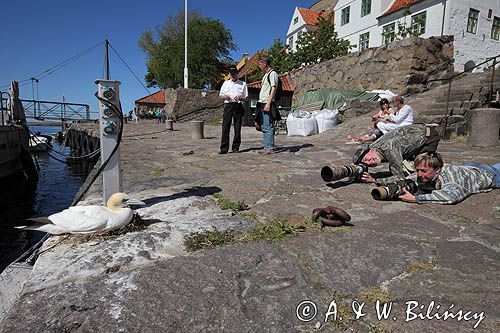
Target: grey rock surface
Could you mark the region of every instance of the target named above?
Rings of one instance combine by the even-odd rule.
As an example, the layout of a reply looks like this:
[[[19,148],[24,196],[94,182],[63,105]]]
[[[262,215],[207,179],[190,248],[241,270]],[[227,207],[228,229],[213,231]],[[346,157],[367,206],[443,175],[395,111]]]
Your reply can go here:
[[[189,124],[174,124],[175,131],[162,131],[162,125],[147,121],[126,125],[122,147],[123,185],[125,192],[146,202],[146,206],[136,210],[146,222],[146,229],[84,243],[73,243],[54,237],[46,244],[20,297],[0,324],[0,332],[64,332],[69,331],[124,332],[155,331],[170,332],[381,332],[494,332],[500,329],[499,264],[500,195],[498,190],[472,196],[458,205],[449,206],[408,204],[397,201],[373,201],[367,184],[323,183],[318,173],[323,165],[347,165],[358,145],[345,145],[345,135],[360,133],[370,126],[369,115],[356,118],[320,135],[305,138],[277,135],[278,153],[260,156],[261,134],[252,128],[243,128],[241,153],[218,155],[220,127],[205,125],[205,140],[189,140]],[[181,244],[185,234],[213,228],[247,231],[277,218],[301,225],[314,208],[328,205],[344,208],[353,217],[349,225],[338,228],[313,228],[279,242],[259,241],[188,253]],[[499,162],[500,152],[497,148],[470,148],[458,140],[440,143],[439,151],[449,163]],[[233,201],[243,201],[251,207],[243,214],[232,214],[217,207],[213,192]],[[432,320],[419,318],[408,320],[407,307],[417,301],[422,318],[433,300]],[[297,319],[297,306],[302,303],[299,314],[307,315],[306,300],[316,303],[316,316],[308,322]],[[393,305],[388,320],[377,318],[376,299]],[[84,204],[100,203],[100,185],[98,181],[90,190]],[[450,306],[454,313],[471,311],[466,319],[438,319]],[[351,306],[363,303],[365,316],[357,318]],[[387,164],[369,170],[376,173],[387,171]],[[337,308],[337,321],[331,313],[325,322],[325,313]]]

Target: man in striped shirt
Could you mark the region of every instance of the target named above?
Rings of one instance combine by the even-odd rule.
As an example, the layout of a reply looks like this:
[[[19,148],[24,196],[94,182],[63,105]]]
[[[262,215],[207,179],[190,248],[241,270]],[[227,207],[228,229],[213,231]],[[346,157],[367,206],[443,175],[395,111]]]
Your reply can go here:
[[[445,165],[439,153],[421,153],[415,159],[416,174],[406,177],[417,181],[419,188],[433,188],[433,190],[421,192],[420,190],[414,195],[410,193],[405,189],[404,194],[399,197],[402,201],[421,204],[425,203],[454,204],[460,202],[472,194],[490,191],[490,190],[500,188],[500,163],[492,165],[482,164],[470,164],[462,166]]]

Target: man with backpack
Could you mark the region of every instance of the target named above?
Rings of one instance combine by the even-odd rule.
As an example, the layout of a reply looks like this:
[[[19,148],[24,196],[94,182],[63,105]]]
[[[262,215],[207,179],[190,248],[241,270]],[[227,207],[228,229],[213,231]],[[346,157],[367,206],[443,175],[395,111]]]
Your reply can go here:
[[[273,153],[274,145],[275,124],[280,118],[279,112],[276,106],[275,101],[276,94],[279,88],[279,77],[276,71],[273,70],[270,66],[270,59],[261,56],[258,62],[259,68],[265,73],[262,79],[262,84],[257,105],[257,114],[256,125],[258,129],[260,125],[263,135],[263,143],[264,149],[258,153],[265,154],[269,154]]]

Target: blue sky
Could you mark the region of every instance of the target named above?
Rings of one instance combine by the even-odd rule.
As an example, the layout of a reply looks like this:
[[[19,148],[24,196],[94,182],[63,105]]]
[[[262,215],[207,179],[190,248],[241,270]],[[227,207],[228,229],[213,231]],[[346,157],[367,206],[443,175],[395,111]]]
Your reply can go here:
[[[0,40],[2,47],[0,54],[0,86],[8,85],[11,80],[20,81],[38,74],[87,49],[108,38],[111,44],[145,85],[143,78],[146,73],[145,54],[136,46],[142,32],[164,23],[169,16],[175,16],[179,11],[184,9],[184,0],[142,1],[127,0],[85,1],[49,0],[42,1],[32,0],[16,0],[2,6],[2,28],[0,32]],[[284,40],[295,6],[307,8],[317,1],[256,0],[247,1],[231,0],[188,0],[188,10],[199,10],[203,16],[218,19],[231,31],[235,43],[239,49],[231,54],[233,60],[239,60],[244,52],[252,54],[257,50],[269,48],[276,37]],[[94,80],[102,77],[104,65],[104,46],[94,49],[75,61],[63,67],[52,74],[40,79],[38,85],[38,96],[39,100],[60,101],[64,95],[67,102],[90,104],[92,111],[97,111],[97,102],[94,94],[97,89]],[[133,76],[114,53],[110,49],[110,67],[111,79],[121,81],[120,97],[124,113],[132,108],[134,100],[149,94]],[[33,94],[31,80],[20,88],[20,98],[31,99]],[[152,93],[158,88],[148,88]],[[1,91],[8,91],[3,86]]]

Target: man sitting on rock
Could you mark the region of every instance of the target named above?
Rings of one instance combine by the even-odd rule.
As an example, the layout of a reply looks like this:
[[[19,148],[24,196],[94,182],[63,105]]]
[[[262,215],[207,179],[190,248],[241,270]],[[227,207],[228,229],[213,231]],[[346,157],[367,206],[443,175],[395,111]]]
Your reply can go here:
[[[417,154],[424,152],[436,152],[440,139],[438,134],[434,127],[430,127],[423,124],[415,124],[407,126],[401,127],[387,133],[371,144],[366,148],[357,149],[352,161],[357,164],[362,163],[370,167],[374,167],[385,161],[390,162],[389,169],[392,174],[391,177],[376,179],[366,172],[362,176],[361,181],[369,183],[375,183],[382,185],[402,179],[414,172],[412,162],[404,162],[413,160]]]
[[[430,188],[434,190],[418,192],[415,196],[405,189],[404,194],[399,197],[402,201],[421,204],[425,203],[454,204],[460,202],[472,194],[489,191],[500,188],[500,162],[493,165],[481,164],[467,164],[463,166],[444,165],[442,158],[439,153],[424,153],[418,155],[415,159],[414,163],[417,173],[406,178],[417,180],[418,188]]]

